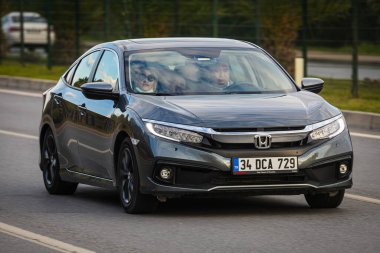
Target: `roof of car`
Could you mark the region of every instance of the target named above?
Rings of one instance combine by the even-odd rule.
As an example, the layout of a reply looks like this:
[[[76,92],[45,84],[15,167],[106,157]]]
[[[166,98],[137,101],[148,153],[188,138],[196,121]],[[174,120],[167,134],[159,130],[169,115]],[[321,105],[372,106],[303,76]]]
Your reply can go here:
[[[138,50],[160,48],[186,47],[229,47],[250,48],[254,47],[254,45],[241,41],[232,39],[212,38],[147,38],[143,39],[139,39],[121,40],[114,41],[110,43],[122,50]]]
[[[41,15],[39,13],[33,12],[23,12],[23,16],[29,16],[40,17]],[[11,12],[6,15],[4,16],[20,16],[20,12]]]

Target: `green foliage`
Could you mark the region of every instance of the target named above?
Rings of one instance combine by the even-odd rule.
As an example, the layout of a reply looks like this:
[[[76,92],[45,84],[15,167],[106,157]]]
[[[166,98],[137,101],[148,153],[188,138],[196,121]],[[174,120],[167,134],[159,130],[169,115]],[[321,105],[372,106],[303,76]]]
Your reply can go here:
[[[380,80],[367,80],[359,82],[360,98],[352,98],[350,93],[351,89],[351,80],[343,80],[325,79],[325,86],[321,94],[328,102],[340,109],[371,112],[380,113]]]

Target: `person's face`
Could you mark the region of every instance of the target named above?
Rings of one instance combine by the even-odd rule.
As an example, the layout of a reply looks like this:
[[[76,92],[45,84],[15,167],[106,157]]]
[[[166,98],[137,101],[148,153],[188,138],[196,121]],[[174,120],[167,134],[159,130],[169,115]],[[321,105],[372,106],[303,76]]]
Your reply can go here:
[[[215,83],[220,86],[227,86],[230,80],[230,74],[228,65],[220,64],[211,69],[211,76],[214,82]]]
[[[151,92],[155,91],[157,83],[157,79],[156,78],[150,70],[143,70],[142,73],[137,76],[137,86],[142,90],[145,92]]]

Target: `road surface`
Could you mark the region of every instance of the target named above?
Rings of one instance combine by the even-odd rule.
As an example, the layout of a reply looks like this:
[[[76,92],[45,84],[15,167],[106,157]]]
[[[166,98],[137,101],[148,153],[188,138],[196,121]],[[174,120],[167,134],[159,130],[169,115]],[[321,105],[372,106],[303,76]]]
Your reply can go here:
[[[354,186],[339,208],[330,210],[310,209],[302,196],[264,196],[244,198],[194,199],[170,200],[159,208],[157,213],[145,215],[131,215],[124,213],[119,204],[117,195],[114,191],[93,187],[80,185],[74,196],[54,196],[47,193],[44,187],[41,173],[38,167],[38,144],[37,137],[39,120],[42,103],[38,95],[34,97],[10,94],[0,91],[0,173],[0,248],[2,252],[151,252],[306,252],[380,252],[380,138],[374,136],[362,137],[352,136],[355,154],[354,167]],[[69,250],[72,246],[77,250]]]

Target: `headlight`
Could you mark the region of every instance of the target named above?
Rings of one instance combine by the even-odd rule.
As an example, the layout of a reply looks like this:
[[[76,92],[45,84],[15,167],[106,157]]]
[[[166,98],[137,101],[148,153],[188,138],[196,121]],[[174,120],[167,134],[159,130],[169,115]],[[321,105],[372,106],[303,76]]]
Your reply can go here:
[[[149,131],[153,134],[160,137],[171,140],[181,142],[197,143],[201,143],[204,137],[194,132],[189,131],[182,129],[151,123],[146,123],[146,126]]]
[[[338,119],[326,125],[316,129],[311,132],[310,135],[311,139],[316,140],[328,138],[331,138],[341,133],[345,128],[345,122],[343,116]]]

